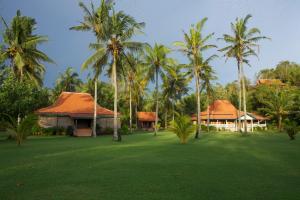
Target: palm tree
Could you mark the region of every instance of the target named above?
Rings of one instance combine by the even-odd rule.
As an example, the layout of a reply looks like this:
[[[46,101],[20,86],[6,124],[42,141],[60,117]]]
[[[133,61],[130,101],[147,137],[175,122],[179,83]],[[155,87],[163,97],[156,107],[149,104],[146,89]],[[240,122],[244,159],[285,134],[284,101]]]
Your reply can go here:
[[[108,38],[109,15],[112,8],[112,2],[110,1],[101,0],[101,4],[96,10],[93,3],[91,3],[91,9],[88,8],[84,3],[80,2],[79,5],[84,12],[84,21],[79,23],[81,25],[71,27],[70,30],[83,31],[92,31],[97,39],[97,44],[103,44]],[[94,72],[94,105],[93,128],[93,136],[96,137],[97,109],[97,92],[98,78],[102,72],[103,68],[107,63],[107,58],[99,58],[94,54],[85,61],[82,65],[82,69],[85,70],[91,65]]]
[[[199,138],[199,135],[201,131],[200,100],[200,83],[201,77],[199,77],[199,71],[200,73],[202,66],[203,68],[202,64],[204,64],[203,60],[203,52],[206,50],[217,47],[215,45],[207,44],[206,44],[209,39],[211,39],[214,34],[215,33],[208,34],[207,36],[203,36],[202,31],[203,31],[203,27],[205,23],[207,20],[207,18],[204,18],[194,26],[193,24],[191,27],[189,33],[184,33],[184,41],[175,42],[174,45],[180,48],[179,49],[179,50],[188,56],[192,63],[192,68],[194,75],[196,92],[197,110],[197,130],[195,136],[195,138]]]
[[[60,91],[65,91],[72,92],[76,91],[76,89],[82,82],[79,77],[78,73],[74,72],[72,67],[68,67],[65,71],[65,72],[60,74],[58,80],[57,78],[56,85],[62,90]]]
[[[142,63],[140,59],[140,54],[138,54],[128,53],[126,57],[126,61],[124,65],[125,69],[124,70],[124,77],[127,84],[127,88],[129,92],[129,106],[130,130],[131,134],[132,132],[132,104],[134,97],[134,90],[140,88],[137,86],[141,85],[143,86],[143,80],[140,80],[142,83],[136,81],[141,78],[137,77],[145,74],[142,72],[146,71],[142,69]]]
[[[163,74],[162,78],[163,82],[162,88],[163,88],[162,94],[165,100],[166,98],[168,103],[170,102],[172,109],[172,120],[174,120],[175,116],[175,104],[176,100],[181,99],[182,96],[188,93],[188,84],[190,80],[188,76],[190,72],[181,72],[181,70],[183,66],[179,65],[174,65],[176,66],[166,68],[166,74]]]
[[[121,61],[127,57],[127,51],[138,51],[142,49],[143,43],[138,42],[130,41],[133,35],[140,31],[144,27],[144,23],[140,23],[136,22],[134,18],[128,15],[121,11],[117,12],[113,11],[111,15],[108,19],[109,20],[107,30],[106,40],[104,40],[100,43],[94,43],[89,46],[95,50],[94,54],[84,63],[88,66],[96,61],[103,63],[110,60],[112,64],[107,72],[110,72],[114,88],[114,130],[113,139],[117,141],[121,141],[121,136],[118,132],[118,111],[117,107],[118,103],[118,91],[117,76],[120,75],[123,66]]]
[[[171,52],[171,50],[163,45],[159,44],[155,44],[153,48],[150,46],[146,46],[145,49],[144,64],[149,67],[148,78],[155,82],[155,86],[156,106],[155,129],[155,134],[154,132],[155,137],[157,135],[158,119],[159,102],[158,101],[158,76],[163,74],[163,70],[165,70],[169,65],[174,64],[174,60],[170,58],[167,57],[167,54]]]
[[[26,77],[34,81],[37,85],[41,85],[44,72],[45,68],[42,62],[46,62],[53,63],[53,62],[46,54],[41,51],[37,49],[37,46],[43,43],[48,41],[48,37],[33,34],[35,27],[36,23],[34,19],[26,16],[22,16],[20,11],[18,10],[16,15],[9,26],[1,16],[1,19],[6,29],[3,35],[3,40],[4,44],[0,51],[0,57],[6,60],[10,60],[11,66],[17,79],[21,81]]]
[[[258,57],[256,50],[258,50],[259,44],[258,46],[257,42],[263,39],[267,39],[267,37],[260,35],[260,30],[257,28],[248,28],[247,25],[248,21],[252,16],[248,14],[245,18],[241,19],[237,18],[235,23],[231,23],[231,28],[233,32],[233,35],[226,34],[225,33],[221,39],[230,45],[218,50],[224,52],[227,58],[235,58],[237,62],[238,72],[238,77],[240,86],[239,89],[239,109],[238,113],[239,117],[239,128],[240,130],[240,123],[241,114],[240,116],[242,96],[243,96],[243,105],[244,115],[246,116],[247,112],[246,103],[246,95],[245,80],[245,76],[243,66],[244,63],[250,65],[248,58],[250,56],[254,56]],[[247,133],[247,122],[248,121],[244,120],[244,132]]]
[[[210,119],[209,107],[211,100],[211,99],[213,95],[213,87],[211,81],[212,80],[216,80],[217,78],[215,75],[215,73],[211,66],[210,66],[208,62],[206,62],[207,64],[203,66],[201,73],[202,81],[202,90],[204,89],[206,90],[206,94],[207,100],[206,98],[207,104],[207,129],[209,133]]]

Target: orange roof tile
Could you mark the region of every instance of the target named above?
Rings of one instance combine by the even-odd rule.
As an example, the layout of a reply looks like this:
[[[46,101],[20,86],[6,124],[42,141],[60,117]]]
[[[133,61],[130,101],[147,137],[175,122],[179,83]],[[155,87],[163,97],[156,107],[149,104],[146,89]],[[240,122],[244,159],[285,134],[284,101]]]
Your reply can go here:
[[[42,108],[36,111],[37,114],[44,114],[67,115],[71,117],[89,117],[93,116],[94,110],[94,100],[92,96],[88,93],[63,92],[62,92],[55,103],[52,105],[48,107],[44,108]],[[113,115],[113,111],[110,110],[97,105],[97,115]]]
[[[137,112],[137,116],[139,121],[155,121],[156,116],[156,112]]]
[[[263,84],[264,85],[286,85],[279,79],[260,79],[258,80],[257,81],[257,85]]]

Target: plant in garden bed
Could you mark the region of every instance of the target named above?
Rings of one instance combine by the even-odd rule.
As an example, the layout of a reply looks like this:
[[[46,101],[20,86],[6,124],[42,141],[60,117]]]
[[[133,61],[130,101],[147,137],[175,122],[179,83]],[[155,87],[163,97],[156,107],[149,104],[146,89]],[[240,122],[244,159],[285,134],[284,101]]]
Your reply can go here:
[[[181,144],[186,144],[189,136],[195,131],[196,127],[197,126],[193,125],[191,120],[189,116],[183,115],[177,115],[173,121],[171,121],[169,130],[176,134],[179,139]]]

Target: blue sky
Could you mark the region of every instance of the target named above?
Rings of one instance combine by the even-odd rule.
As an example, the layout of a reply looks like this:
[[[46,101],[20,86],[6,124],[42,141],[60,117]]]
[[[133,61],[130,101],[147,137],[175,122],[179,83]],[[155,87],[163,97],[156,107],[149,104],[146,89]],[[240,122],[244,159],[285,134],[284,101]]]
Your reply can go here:
[[[230,33],[230,22],[234,21],[236,17],[243,17],[249,14],[254,15],[248,26],[258,26],[264,35],[272,38],[272,40],[261,42],[261,46],[259,55],[259,59],[255,58],[251,59],[252,68],[246,68],[246,75],[253,80],[256,74],[260,69],[274,67],[279,61],[286,60],[300,62],[300,14],[299,10],[300,6],[300,1],[294,0],[176,0],[116,0],[116,4],[117,10],[123,10],[127,13],[135,17],[136,20],[145,22],[146,26],[144,30],[145,34],[136,36],[136,40],[143,41],[153,44],[157,42],[173,48],[172,43],[183,39],[182,29],[187,31],[190,25],[197,22],[204,17],[208,17],[208,21],[205,27],[205,32],[208,33],[214,32],[216,37],[209,42],[216,44],[220,48],[224,46],[223,42],[215,39],[221,37],[223,33]],[[37,33],[49,36],[49,42],[39,47],[50,56],[56,63],[55,65],[51,64],[46,64],[45,85],[48,87],[53,87],[55,80],[60,72],[64,71],[67,66],[73,66],[84,80],[88,72],[80,72],[80,67],[84,60],[92,53],[88,48],[88,44],[95,39],[93,35],[86,32],[69,31],[69,27],[77,24],[82,19],[83,13],[79,6],[77,0],[0,0],[0,14],[9,22],[16,13],[16,9],[20,9],[23,15],[27,15],[35,18],[37,22]],[[236,65],[233,59],[226,62],[221,53],[214,51],[209,51],[206,55],[217,53],[220,57],[212,63],[218,76],[218,82],[224,84],[236,80]],[[186,63],[186,58],[177,52],[172,54],[180,63]],[[82,0],[88,5],[90,0]],[[92,1],[98,5],[100,0]],[[3,30],[2,23],[0,29]]]

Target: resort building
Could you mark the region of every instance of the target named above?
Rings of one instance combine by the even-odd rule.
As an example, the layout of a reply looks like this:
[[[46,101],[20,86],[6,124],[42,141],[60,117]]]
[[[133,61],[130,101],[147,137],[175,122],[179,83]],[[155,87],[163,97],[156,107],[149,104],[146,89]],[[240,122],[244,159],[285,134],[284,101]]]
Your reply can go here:
[[[55,103],[48,107],[40,109],[36,111],[39,117],[39,125],[44,128],[55,127],[62,127],[66,128],[70,126],[73,128],[75,136],[91,136],[92,132],[94,111],[94,100],[92,96],[88,93],[62,92]],[[97,105],[97,123],[101,129],[109,128],[113,128],[113,111],[110,110]],[[120,118],[118,118],[118,128],[120,128]]]
[[[155,124],[156,112],[137,112],[138,126],[138,128],[143,130],[152,131],[154,130]]]
[[[230,101],[226,100],[217,100],[212,103],[212,104],[208,106],[207,110],[203,112],[201,112],[201,124],[206,125],[209,123],[210,126],[213,126],[220,130],[238,131],[238,122],[240,118],[243,123],[245,119],[247,122],[247,130],[253,131],[255,127],[259,127],[263,129],[264,129],[268,128],[266,123],[268,119],[268,118],[262,116],[255,113],[250,113],[250,112],[245,115],[244,112],[240,112],[240,116],[238,116],[238,110],[232,105]],[[192,118],[193,123],[196,124],[197,120],[197,119],[196,115],[193,115]],[[244,123],[241,124],[241,129],[244,130]]]

